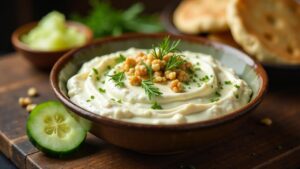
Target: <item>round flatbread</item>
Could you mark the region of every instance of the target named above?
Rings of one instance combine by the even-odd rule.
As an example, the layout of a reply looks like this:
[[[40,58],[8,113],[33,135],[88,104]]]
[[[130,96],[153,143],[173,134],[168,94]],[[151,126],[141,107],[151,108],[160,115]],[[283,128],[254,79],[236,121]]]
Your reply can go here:
[[[207,38],[213,41],[215,41],[229,45],[233,47],[241,49],[241,48],[236,42],[233,38],[230,31],[225,31],[227,32],[222,32],[212,33],[207,36]]]
[[[265,63],[288,64],[300,64],[300,6],[296,1],[290,0],[234,0],[229,3],[227,11],[227,18],[230,29],[234,38],[243,48],[247,52],[255,56],[259,60]]]
[[[180,4],[175,11],[173,16],[173,20],[174,24],[178,29],[184,33],[191,34],[196,34],[204,32],[213,32],[224,31],[228,30],[226,18],[226,11],[227,5],[229,0],[183,0]]]

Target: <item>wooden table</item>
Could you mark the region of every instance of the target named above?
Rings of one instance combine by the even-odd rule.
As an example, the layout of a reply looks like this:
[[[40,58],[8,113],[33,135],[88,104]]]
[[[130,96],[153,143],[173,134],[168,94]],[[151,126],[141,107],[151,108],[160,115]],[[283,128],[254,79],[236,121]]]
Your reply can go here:
[[[91,135],[88,136],[83,146],[77,153],[65,159],[57,159],[48,157],[33,147],[28,140],[25,129],[26,119],[28,115],[24,109],[18,105],[18,98],[26,95],[28,87],[35,87],[38,89],[40,96],[33,99],[36,104],[51,99],[55,99],[54,95],[50,87],[47,73],[43,73],[35,70],[21,57],[17,53],[13,53],[5,57],[1,57],[0,64],[0,150],[20,168],[90,168],[127,169],[144,169],[167,168],[173,169],[212,168],[220,168],[224,169],[229,168],[296,168],[300,167],[300,83],[288,83],[284,85],[276,86],[271,83],[271,89],[262,103],[238,129],[230,135],[209,145],[181,154],[165,156],[153,156],[140,154],[114,147]],[[270,117],[274,123],[270,126],[265,126],[259,123],[263,117]]]

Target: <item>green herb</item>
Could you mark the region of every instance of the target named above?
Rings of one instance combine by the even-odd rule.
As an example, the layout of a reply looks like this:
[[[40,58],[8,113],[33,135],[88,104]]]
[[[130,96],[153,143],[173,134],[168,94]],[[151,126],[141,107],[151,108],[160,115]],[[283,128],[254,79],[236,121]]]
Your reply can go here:
[[[99,73],[98,70],[96,68],[92,68],[93,71],[96,76],[96,80],[99,81],[100,79],[99,75],[98,77]]]
[[[233,83],[230,81],[224,81],[224,84],[227,85],[231,85]]]
[[[222,95],[218,92],[218,91],[214,94],[219,97]]]
[[[206,75],[199,80],[202,81],[207,82],[209,79],[210,78]]]
[[[102,88],[101,89],[99,86],[98,91],[103,94],[104,92],[105,94],[106,90]]]
[[[162,106],[155,101],[151,107],[153,109],[162,109]]]
[[[88,99],[87,98],[86,102],[90,102],[92,100]]]
[[[119,102],[117,103],[122,104],[122,100],[120,99],[119,99],[115,102]]]
[[[153,76],[153,71],[151,67],[143,62],[141,63],[146,67],[147,71],[147,75],[148,74],[150,79],[152,80]]]
[[[236,84],[233,86],[236,87],[238,90],[240,87],[240,86]]]
[[[171,44],[170,40],[169,36],[165,38],[164,39],[158,46],[159,47],[153,47],[152,52],[152,53],[156,58],[161,59],[162,59],[162,57],[171,52],[175,52],[178,51],[177,46],[179,45],[180,41],[181,40],[175,41],[174,40]]]
[[[93,32],[95,37],[112,36],[110,35],[116,36],[120,35],[126,32],[141,32],[148,33],[159,32],[163,31],[163,28],[159,21],[159,17],[156,15],[143,15],[142,13],[144,9],[143,5],[139,3],[133,5],[125,10],[117,10],[113,8],[107,1],[95,0],[91,0],[90,5],[92,8],[89,13],[85,16],[81,16],[77,14],[73,14],[71,17],[71,20],[79,21],[91,28]]]
[[[92,100],[96,97],[92,95],[90,97],[91,101]]]
[[[106,77],[111,69],[111,66],[107,66],[106,71],[104,74]]]
[[[235,98],[238,99],[239,99],[239,95],[237,94],[235,94]]]
[[[98,70],[94,68],[92,68],[93,72],[97,75],[99,74]]]
[[[212,97],[211,99],[210,97],[210,102],[215,102],[219,100],[221,98],[217,97]]]
[[[167,62],[166,65],[165,69],[168,70],[176,69],[177,68],[182,65],[182,64],[186,62],[186,61],[182,59],[180,55],[177,55],[175,54],[171,56]]]
[[[126,59],[126,57],[124,55],[120,54],[118,58],[116,60],[117,63],[120,63],[125,61]]]
[[[113,75],[109,76],[112,78],[109,80],[113,80],[116,84],[117,87],[124,87],[125,85],[123,81],[125,76],[124,72],[121,72],[117,73]]]
[[[155,87],[152,81],[148,80],[143,80],[141,83],[142,88],[144,88],[145,92],[148,96],[148,97],[150,101],[153,96],[159,96],[163,94],[159,91],[159,88]]]

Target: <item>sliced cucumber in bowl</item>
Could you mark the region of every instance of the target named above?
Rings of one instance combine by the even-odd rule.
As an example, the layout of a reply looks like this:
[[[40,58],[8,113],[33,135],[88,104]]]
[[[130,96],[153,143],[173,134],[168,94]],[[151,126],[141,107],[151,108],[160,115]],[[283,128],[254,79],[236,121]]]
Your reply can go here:
[[[55,101],[49,101],[40,104],[36,106],[29,116],[26,127],[28,136],[30,141],[40,150],[45,153],[49,155],[56,156],[61,156],[69,154],[73,152],[78,149],[85,139],[87,131],[76,121],[73,116],[69,114],[68,110],[59,102]]]

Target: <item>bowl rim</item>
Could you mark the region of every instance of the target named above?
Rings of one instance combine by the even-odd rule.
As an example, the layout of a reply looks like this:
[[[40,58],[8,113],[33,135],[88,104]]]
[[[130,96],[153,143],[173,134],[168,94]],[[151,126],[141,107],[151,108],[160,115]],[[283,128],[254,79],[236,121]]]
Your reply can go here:
[[[51,71],[50,76],[50,83],[53,90],[58,99],[65,105],[70,109],[80,116],[82,116],[87,119],[98,124],[102,124],[109,125],[116,127],[121,127],[141,129],[162,130],[179,130],[177,131],[196,129],[215,126],[223,123],[228,122],[247,113],[261,102],[266,92],[268,84],[268,78],[266,73],[264,69],[260,63],[246,54],[230,46],[215,42],[210,41],[206,39],[195,37],[180,35],[173,35],[166,33],[144,34],[135,33],[131,33],[116,37],[109,37],[102,39],[96,40],[89,44],[79,48],[72,50],[65,54],[56,62]],[[246,62],[251,61],[252,65],[261,81],[261,84],[257,96],[251,100],[248,104],[237,110],[228,114],[215,118],[203,121],[190,123],[178,124],[170,124],[166,125],[160,124],[159,125],[147,124],[128,122],[114,119],[106,117],[96,114],[84,109],[72,102],[71,102],[69,98],[63,94],[59,88],[59,83],[58,76],[62,68],[72,59],[75,54],[83,49],[91,48],[91,47],[111,42],[119,41],[123,41],[129,39],[141,39],[146,38],[161,39],[169,35],[171,39],[180,39],[185,41],[190,42],[212,46],[214,48],[218,49],[219,47],[231,50],[237,53],[237,56],[244,60]]]
[[[29,46],[20,40],[20,37],[28,32],[38,25],[39,22],[37,21],[32,21],[34,22],[30,22],[19,27],[14,31],[11,37],[11,41],[15,48],[21,49],[21,50],[33,53],[45,54],[56,53],[64,53],[74,48],[78,48],[76,47],[74,47],[52,51],[43,50],[35,49],[30,48]],[[80,47],[85,45],[93,40],[93,33],[91,29],[85,25],[79,22],[66,20],[68,21],[66,21],[67,26],[71,27],[75,27],[80,28],[78,29],[83,31],[81,31],[86,37],[86,42],[82,45]]]

